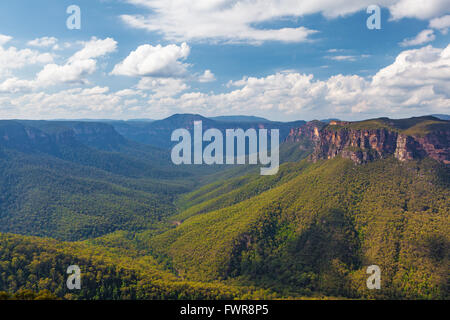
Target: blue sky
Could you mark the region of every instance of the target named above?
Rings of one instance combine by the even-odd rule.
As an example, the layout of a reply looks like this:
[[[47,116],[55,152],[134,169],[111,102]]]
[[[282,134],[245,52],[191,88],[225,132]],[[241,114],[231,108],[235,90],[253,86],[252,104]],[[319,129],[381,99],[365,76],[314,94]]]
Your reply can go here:
[[[277,120],[316,119],[335,117],[352,120],[384,116],[397,118],[434,113],[450,113],[450,1],[438,0],[347,1],[332,0],[196,0],[90,0],[78,1],[44,0],[40,1],[19,0],[0,3],[0,117],[44,119],[65,118],[112,118],[116,119],[147,118],[159,119],[175,113],[199,113],[207,116],[238,114],[255,115]],[[369,15],[365,10],[371,3],[381,6],[381,30],[369,30],[366,25]],[[67,9],[72,4],[81,8],[81,30],[70,30],[66,27]]]

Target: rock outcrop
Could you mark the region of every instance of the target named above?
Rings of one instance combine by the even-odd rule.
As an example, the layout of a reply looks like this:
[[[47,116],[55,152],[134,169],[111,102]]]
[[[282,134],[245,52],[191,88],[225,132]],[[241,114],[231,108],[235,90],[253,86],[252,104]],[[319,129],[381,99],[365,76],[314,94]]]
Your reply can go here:
[[[389,131],[385,129],[363,130],[345,129],[336,130],[325,128],[320,132],[320,136],[313,156],[313,160],[324,159],[331,159],[339,155],[351,159],[357,163],[362,163],[385,157],[394,153],[396,149],[397,133]]]
[[[359,164],[388,157],[392,155],[400,161],[404,161],[429,157],[449,165],[450,161],[450,130],[435,132],[422,136],[406,135],[393,130],[385,129],[359,130],[342,128],[338,130],[326,128],[320,131],[320,136],[316,145],[315,151],[312,157],[314,161],[321,159],[331,159],[339,155],[345,158],[348,158]]]
[[[383,128],[367,129],[353,128],[350,122],[333,121],[327,127],[324,123],[317,121],[312,121],[298,128],[291,129],[290,133],[285,141],[288,142],[295,142],[310,141],[314,142],[315,150],[311,156],[312,161],[316,161],[322,159],[331,159],[339,155],[343,157],[351,160],[358,164],[364,163],[393,156],[401,161],[405,161],[429,157],[446,164],[450,164],[450,125],[445,129],[436,130],[422,134],[405,134],[404,131],[391,128]]]
[[[311,121],[302,126],[298,128],[292,128],[289,133],[288,137],[286,138],[285,142],[297,142],[304,141],[304,139],[307,139],[313,141],[318,141],[320,136],[320,131],[325,125],[325,124],[319,121]]]

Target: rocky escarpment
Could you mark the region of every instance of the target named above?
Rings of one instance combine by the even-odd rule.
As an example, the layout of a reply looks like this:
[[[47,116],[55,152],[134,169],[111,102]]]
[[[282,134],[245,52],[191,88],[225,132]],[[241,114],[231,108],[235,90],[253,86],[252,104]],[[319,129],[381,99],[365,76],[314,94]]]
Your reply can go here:
[[[395,153],[398,134],[395,132],[391,132],[385,129],[360,130],[350,129],[345,129],[335,130],[325,128],[320,132],[319,137],[313,157],[313,160],[324,159],[331,159],[340,154],[342,157],[351,159],[357,163],[361,163],[387,157],[387,156]]]
[[[291,128],[288,136],[284,142],[292,142],[290,143],[300,142],[306,140],[314,141],[318,142],[320,135],[320,131],[326,124],[319,121],[311,121],[302,126],[298,128]]]
[[[359,164],[374,160],[388,157],[392,155],[400,161],[404,161],[429,157],[444,163],[450,164],[450,130],[442,130],[421,135],[410,135],[404,134],[397,130],[393,130],[385,128],[377,129],[356,129],[345,127],[335,128],[331,125],[320,131],[312,158],[315,161],[322,159],[332,159],[338,155],[350,159]]]
[[[422,136],[410,136],[402,134],[398,134],[396,150],[394,155],[398,159],[403,161],[426,157],[427,156],[446,164],[450,164],[450,130],[443,130]]]

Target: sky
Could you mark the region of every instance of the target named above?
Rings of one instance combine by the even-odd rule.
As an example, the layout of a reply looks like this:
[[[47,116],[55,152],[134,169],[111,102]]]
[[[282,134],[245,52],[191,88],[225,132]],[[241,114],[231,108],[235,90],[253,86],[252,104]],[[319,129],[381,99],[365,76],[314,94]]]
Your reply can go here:
[[[176,113],[194,113],[206,116],[233,115],[252,115],[282,121],[336,118],[348,120],[359,120],[384,116],[398,118],[440,113],[450,115],[450,0],[164,0],[17,0],[0,2],[0,119],[161,119]],[[380,18],[380,28],[369,28],[373,23],[376,17]],[[374,4],[380,8],[378,16],[376,11],[367,9]],[[72,6],[78,6],[80,13],[68,10]]]

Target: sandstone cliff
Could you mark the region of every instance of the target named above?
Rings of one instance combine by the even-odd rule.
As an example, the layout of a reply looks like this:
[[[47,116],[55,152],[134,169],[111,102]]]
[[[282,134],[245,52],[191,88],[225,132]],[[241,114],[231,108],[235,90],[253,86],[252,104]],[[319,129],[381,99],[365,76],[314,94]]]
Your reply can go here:
[[[339,122],[335,121],[326,126],[320,126],[319,122],[311,122],[299,128],[293,129],[286,140],[288,142],[295,142],[307,139],[314,142],[315,149],[311,157],[313,161],[324,159],[331,159],[339,155],[352,160],[358,164],[392,156],[401,161],[405,161],[429,157],[446,164],[450,164],[450,122],[446,121],[434,122],[428,118],[413,121],[409,119],[399,120],[391,120],[384,118],[378,122],[367,123],[367,128],[364,127],[365,123]],[[430,123],[427,131],[413,130],[409,128],[424,127]],[[379,125],[378,129],[374,124]]]

